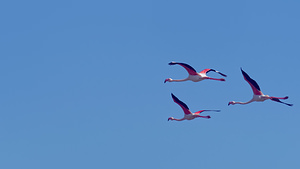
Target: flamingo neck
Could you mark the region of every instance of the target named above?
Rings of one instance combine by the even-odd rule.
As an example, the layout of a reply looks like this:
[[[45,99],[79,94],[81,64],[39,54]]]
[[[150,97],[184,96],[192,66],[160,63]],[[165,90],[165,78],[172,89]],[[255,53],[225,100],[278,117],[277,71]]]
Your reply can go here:
[[[185,120],[185,118],[179,119],[175,119],[175,118],[173,119],[177,121],[181,121]]]
[[[172,79],[171,82],[181,82],[189,80],[187,79],[179,79],[175,80],[177,79]]]
[[[184,118],[180,119],[172,118],[172,120],[178,121],[182,121],[186,119]]]
[[[251,100],[247,102],[236,102],[233,104],[248,104],[254,101],[252,100]]]

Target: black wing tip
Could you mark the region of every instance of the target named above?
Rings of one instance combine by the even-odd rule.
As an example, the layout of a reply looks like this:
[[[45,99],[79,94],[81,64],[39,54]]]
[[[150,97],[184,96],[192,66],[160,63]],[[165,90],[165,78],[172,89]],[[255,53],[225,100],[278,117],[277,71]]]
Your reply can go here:
[[[222,73],[220,71],[219,74],[225,77],[226,77],[228,76]]]
[[[215,72],[225,77],[227,77],[227,75],[223,73],[221,73],[221,72],[214,69],[209,69],[206,73],[210,72],[211,71]]]
[[[245,80],[252,84],[257,90],[261,91],[260,87],[259,86],[256,81],[251,78],[246,72],[242,70],[242,67],[241,70]]]
[[[176,98],[176,97],[172,92],[171,94],[172,98]]]
[[[221,110],[206,110],[208,111],[221,112]]]
[[[176,100],[180,100],[172,93],[171,94],[172,98]]]
[[[241,71],[244,76],[248,76],[250,79],[250,77],[241,67]]]
[[[272,101],[276,101],[277,102],[282,103],[289,106],[293,106],[293,104],[286,103],[281,101],[277,98],[271,98]]]
[[[177,64],[177,63],[173,61],[168,63],[169,65],[173,65]]]
[[[245,75],[250,76],[244,71],[241,67],[241,71],[243,75]]]

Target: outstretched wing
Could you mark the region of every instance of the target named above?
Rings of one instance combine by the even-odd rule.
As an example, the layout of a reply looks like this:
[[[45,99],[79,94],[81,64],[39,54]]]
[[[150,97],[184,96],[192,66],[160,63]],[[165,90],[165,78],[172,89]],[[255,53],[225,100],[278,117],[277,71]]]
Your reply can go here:
[[[195,114],[199,114],[205,111],[211,111],[220,112],[220,110],[201,110],[194,113]]]
[[[183,110],[185,114],[192,114],[187,105],[181,101],[174,95],[173,94],[172,92],[171,95],[173,99],[173,101],[179,105]]]
[[[242,67],[241,70],[245,80],[249,83],[252,89],[254,94],[257,95],[262,95],[262,93],[259,86],[256,81],[251,78],[250,77],[247,73],[242,70]]]
[[[185,68],[187,70],[190,75],[198,75],[195,69],[189,65],[184,63],[170,62],[169,65],[174,65],[178,64]]]
[[[199,73],[205,74],[211,71],[218,73],[223,76],[226,77],[228,76],[220,72],[213,69],[205,69],[203,70]]]
[[[281,101],[277,98],[271,97],[271,100],[274,101],[285,104],[289,106],[293,106],[293,104],[286,103]]]
[[[195,114],[199,114],[203,112],[204,111],[206,110],[201,110],[194,113]]]

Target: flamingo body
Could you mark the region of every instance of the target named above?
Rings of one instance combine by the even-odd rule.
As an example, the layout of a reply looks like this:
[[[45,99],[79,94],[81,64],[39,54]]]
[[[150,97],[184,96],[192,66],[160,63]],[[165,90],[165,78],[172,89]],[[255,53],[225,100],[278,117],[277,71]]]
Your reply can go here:
[[[190,80],[194,82],[198,82],[203,80],[206,79],[207,75],[206,77],[206,74],[200,74],[196,75],[189,75],[187,79],[188,80]]]
[[[192,120],[196,118],[198,116],[193,115],[195,114],[190,114],[186,115],[185,113],[184,118],[187,120]],[[207,117],[210,118],[210,117],[211,116]]]
[[[266,95],[261,94],[263,95],[256,95],[254,94],[252,99],[253,101],[262,102],[266,100],[270,99],[270,96]]]
[[[176,65],[176,64],[180,65],[186,69],[189,75],[187,78],[178,80],[170,79],[172,78],[165,79],[164,83],[169,82],[179,82],[186,81],[191,80],[189,81],[198,82],[207,79],[222,81],[226,81],[225,80],[224,78],[220,78],[220,79],[208,77],[206,74],[207,73],[211,71],[218,73],[223,76],[226,77],[226,75],[220,72],[213,69],[205,69],[198,73],[197,73],[195,69],[189,65],[184,63],[172,62],[170,62],[169,65]]]
[[[258,102],[262,102],[269,99],[273,101],[274,101],[285,104],[289,106],[291,106],[294,104],[290,104],[280,101],[280,99],[288,99],[288,96],[284,97],[275,97],[267,95],[265,95],[262,93],[260,88],[256,81],[251,78],[250,77],[247,73],[242,70],[242,68],[241,67],[241,71],[245,80],[247,81],[252,89],[253,93],[253,98],[247,102],[243,102],[231,101],[227,104],[229,105],[240,104],[248,104],[255,101]]]

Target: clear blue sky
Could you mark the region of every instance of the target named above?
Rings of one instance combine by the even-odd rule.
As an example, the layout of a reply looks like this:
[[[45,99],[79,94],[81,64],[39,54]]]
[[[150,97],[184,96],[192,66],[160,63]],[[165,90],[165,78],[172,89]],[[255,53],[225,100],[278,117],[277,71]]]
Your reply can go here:
[[[285,168],[296,169],[300,167],[299,155],[300,149],[299,97],[300,29],[300,2],[295,0],[279,1],[241,1],[237,0],[191,1],[131,1],[18,1],[0,1],[0,75],[1,79],[0,102],[0,168],[7,169],[83,169],[115,169],[119,168],[142,169],[165,168],[180,169],[184,168],[195,169],[242,169],[265,168],[280,169]],[[198,71],[207,68],[213,68],[227,74],[226,82],[211,81],[175,83],[162,83],[165,78],[181,79],[188,75],[181,66],[168,66],[169,61],[176,61],[188,63]],[[248,101],[252,96],[252,91],[240,72],[240,66],[257,81],[264,93],[273,96],[290,96],[287,102],[295,104],[291,107],[271,101],[246,105],[226,106],[229,101]],[[171,100],[171,92],[188,105],[193,112],[204,109],[221,109],[220,113],[212,112],[208,113],[212,118],[178,122],[166,120],[171,116],[178,118],[183,116],[182,109]],[[221,77],[217,74],[209,73],[213,77]]]

